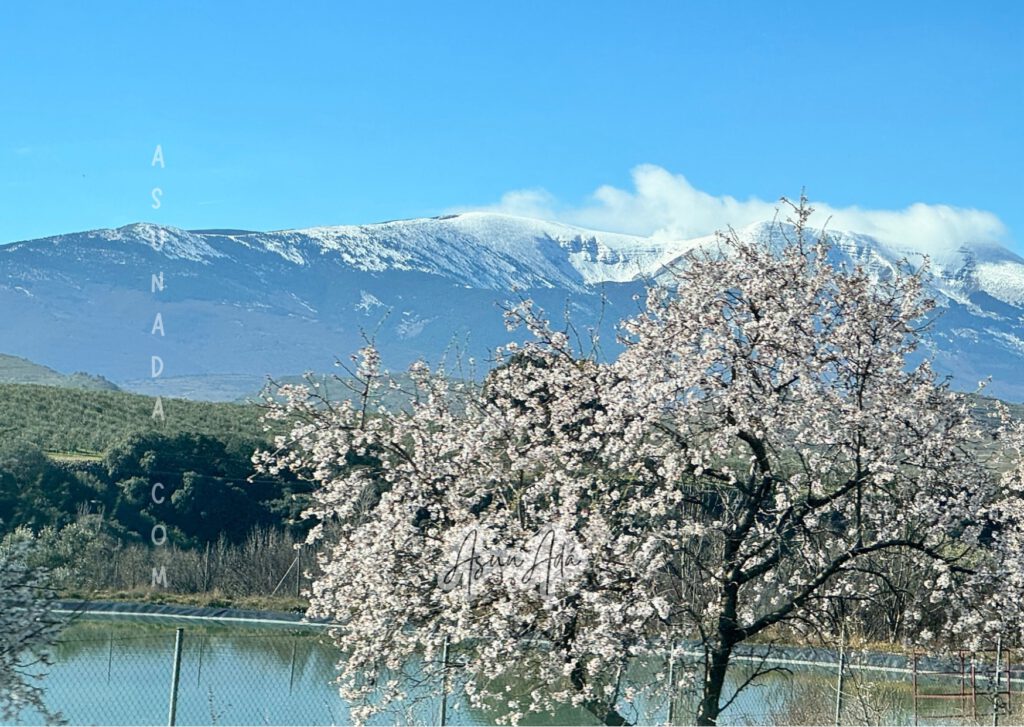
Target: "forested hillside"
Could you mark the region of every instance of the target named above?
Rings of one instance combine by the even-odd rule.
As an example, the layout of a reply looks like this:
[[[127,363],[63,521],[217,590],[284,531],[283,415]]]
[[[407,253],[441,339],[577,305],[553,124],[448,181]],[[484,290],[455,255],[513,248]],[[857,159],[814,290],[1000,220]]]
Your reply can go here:
[[[27,384],[0,384],[0,439],[7,441],[14,439],[26,441],[48,452],[102,452],[114,442],[131,434],[190,432],[223,438],[240,437],[262,439],[264,435],[259,419],[260,411],[257,406],[199,402],[177,399],[162,399],[164,421],[153,418],[155,398],[115,391],[95,391]]]
[[[0,353],[0,383],[27,383],[83,389],[100,390],[117,390],[118,386],[101,376],[78,372],[68,375],[63,374],[50,368],[16,356]]]
[[[100,514],[104,532],[121,541],[145,543],[157,522],[166,528],[170,538],[178,547],[194,547],[223,538],[239,543],[256,527],[286,529],[300,535],[299,513],[304,504],[305,484],[290,478],[253,478],[252,453],[268,444],[257,406],[208,403],[163,399],[164,420],[153,418],[155,399],[121,392],[91,391],[38,385],[4,384],[0,386],[0,533],[24,526],[34,529],[64,527],[89,514]],[[155,504],[149,492],[156,481],[163,485],[164,501]]]

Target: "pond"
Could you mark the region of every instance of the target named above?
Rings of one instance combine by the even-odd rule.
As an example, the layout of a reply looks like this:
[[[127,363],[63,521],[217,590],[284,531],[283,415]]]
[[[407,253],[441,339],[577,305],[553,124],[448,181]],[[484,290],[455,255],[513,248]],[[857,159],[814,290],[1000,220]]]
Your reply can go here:
[[[350,723],[349,709],[332,684],[339,655],[322,630],[159,619],[140,621],[98,618],[78,620],[67,629],[43,678],[48,707],[60,711],[70,724],[167,725],[176,628],[184,628],[176,714],[177,725],[220,724],[314,725]],[[835,668],[799,666],[798,671],[768,674],[742,693],[722,715],[722,724],[831,724],[835,707]],[[912,695],[907,678],[873,673],[866,676],[852,672],[845,677],[844,718],[845,723],[913,724]],[[423,684],[410,715],[386,714],[376,721],[383,724],[411,719],[419,724],[437,724],[440,706],[436,685]],[[593,715],[567,705],[553,715],[529,715],[522,724],[594,725]],[[448,724],[494,724],[496,713],[475,710],[454,696],[448,701]],[[641,695],[629,716],[642,723],[664,723],[669,715],[666,701],[645,701]],[[677,723],[692,720],[693,700],[684,694],[675,710]],[[730,675],[732,688],[746,679],[751,666],[737,662]],[[40,715],[22,714],[25,723],[43,723]],[[638,665],[632,679],[644,683],[644,665]],[[925,713],[920,723],[950,721],[928,718]],[[974,705],[984,715],[986,705]]]

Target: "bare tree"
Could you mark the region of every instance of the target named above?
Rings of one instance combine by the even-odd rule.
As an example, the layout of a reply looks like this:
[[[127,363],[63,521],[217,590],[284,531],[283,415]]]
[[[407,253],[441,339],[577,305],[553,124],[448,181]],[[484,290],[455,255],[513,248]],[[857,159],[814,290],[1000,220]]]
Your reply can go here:
[[[48,571],[30,562],[35,538],[29,530],[19,529],[0,542],[0,715],[6,721],[15,720],[23,709],[34,709],[52,723],[60,720],[60,715],[49,710],[43,701],[43,690],[39,683],[40,669],[49,664],[49,653],[64,622],[55,612],[56,598],[48,583]]]

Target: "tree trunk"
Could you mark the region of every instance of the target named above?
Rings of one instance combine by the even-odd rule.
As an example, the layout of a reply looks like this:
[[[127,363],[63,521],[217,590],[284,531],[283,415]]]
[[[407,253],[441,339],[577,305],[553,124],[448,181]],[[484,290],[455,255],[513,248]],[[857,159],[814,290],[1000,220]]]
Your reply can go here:
[[[615,709],[614,698],[611,704],[595,699],[587,699],[582,706],[588,711],[603,725],[614,727],[620,727],[631,724]],[[586,672],[582,662],[576,661],[570,675],[570,682],[577,691],[583,692],[586,688]],[[576,615],[573,615],[567,625],[560,644],[563,649],[569,650],[576,635],[577,621]],[[578,593],[569,597],[567,601],[567,607],[576,608],[581,598]]]
[[[723,588],[721,599],[722,609],[718,619],[717,638],[709,655],[710,663],[706,664],[702,698],[696,716],[696,725],[716,725],[720,710],[721,698],[727,671],[733,647],[741,640],[737,628],[737,608],[739,597],[739,583],[735,575],[736,569],[734,565],[733,574]],[[732,563],[733,557],[738,550],[738,540],[732,540],[727,544],[726,561]],[[749,513],[748,521],[752,523],[753,515]]]
[[[702,698],[697,712],[696,725],[716,725],[720,710],[721,698],[732,649],[732,645],[726,642],[721,642],[711,651],[711,662],[706,672]]]
[[[598,719],[600,724],[613,727],[621,727],[631,724],[615,709],[615,705],[594,699],[587,699],[582,706]],[[585,687],[584,669],[578,663],[571,673],[570,680],[574,687],[579,691],[583,691]]]

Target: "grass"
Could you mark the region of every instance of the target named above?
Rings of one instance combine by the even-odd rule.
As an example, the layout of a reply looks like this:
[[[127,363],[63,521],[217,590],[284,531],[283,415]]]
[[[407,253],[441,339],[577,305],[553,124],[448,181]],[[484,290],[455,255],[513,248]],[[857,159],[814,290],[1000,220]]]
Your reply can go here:
[[[66,590],[59,594],[61,598],[66,599],[89,601],[109,601],[131,603],[186,606],[191,607],[227,608],[285,613],[304,613],[308,607],[308,601],[288,595],[272,596],[231,596],[215,591],[205,593],[185,594],[156,590],[144,587],[129,590],[107,591],[88,591]]]
[[[103,457],[102,452],[67,452],[44,450],[44,453],[47,457],[56,462],[91,462],[102,461]]]

